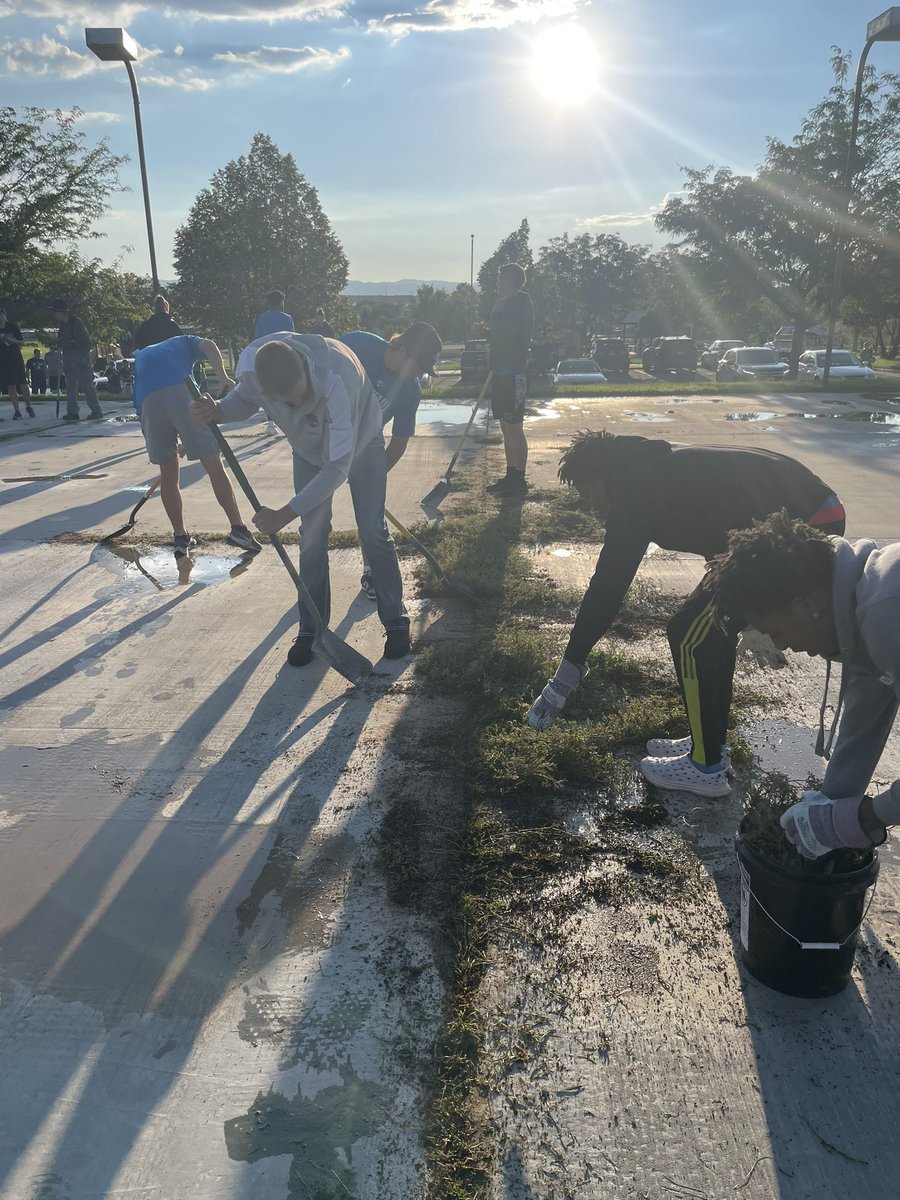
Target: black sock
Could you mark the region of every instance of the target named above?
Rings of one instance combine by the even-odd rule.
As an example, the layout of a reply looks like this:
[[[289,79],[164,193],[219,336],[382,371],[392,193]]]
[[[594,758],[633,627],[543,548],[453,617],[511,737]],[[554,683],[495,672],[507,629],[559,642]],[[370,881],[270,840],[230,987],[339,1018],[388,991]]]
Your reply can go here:
[[[519,481],[519,480],[524,481],[525,477],[525,470],[520,470],[513,467],[508,467],[508,477],[514,480]]]

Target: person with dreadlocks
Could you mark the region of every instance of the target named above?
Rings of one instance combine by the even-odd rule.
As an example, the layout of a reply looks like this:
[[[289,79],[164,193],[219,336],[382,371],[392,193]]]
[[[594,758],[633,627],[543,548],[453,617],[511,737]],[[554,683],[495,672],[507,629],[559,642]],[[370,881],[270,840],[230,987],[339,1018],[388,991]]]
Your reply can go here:
[[[845,532],[845,512],[832,488],[794,459],[765,449],[706,446],[673,447],[667,441],[589,431],[578,434],[560,459],[559,479],[575,487],[587,505],[605,519],[605,541],[558,670],[528,711],[529,724],[545,730],[557,719],[570,694],[585,676],[588,653],[612,625],[651,541],[666,550],[697,554],[709,559],[726,550],[730,531],[748,528],[753,522],[785,507],[791,515],[835,535]],[[651,739],[640,770],[654,785],[718,798],[729,793],[726,733],[732,693],[738,632],[746,622],[740,609],[718,622],[708,586],[704,580],[676,611],[666,627],[690,732],[684,739]]]
[[[727,551],[713,559],[705,580],[718,612],[727,614],[739,608],[756,629],[769,635],[778,647],[825,658],[827,666],[816,751],[828,760],[821,791],[809,791],[780,818],[788,840],[807,858],[816,858],[840,847],[869,848],[886,840],[886,827],[900,822],[900,780],[894,780],[887,790],[871,798],[865,795],[892,729],[900,700],[900,542],[877,548],[873,541],[830,537],[781,511],[747,530],[731,534]],[[841,684],[830,733],[826,742],[824,726],[831,662],[841,662]]]

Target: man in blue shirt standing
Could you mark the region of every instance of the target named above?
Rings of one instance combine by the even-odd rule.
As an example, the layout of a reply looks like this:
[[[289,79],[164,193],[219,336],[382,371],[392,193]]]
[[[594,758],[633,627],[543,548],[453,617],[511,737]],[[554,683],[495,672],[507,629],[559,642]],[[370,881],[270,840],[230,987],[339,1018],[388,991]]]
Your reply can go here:
[[[258,316],[255,327],[254,340],[269,334],[295,331],[295,325],[292,317],[282,309],[285,299],[283,291],[274,290],[266,295],[267,309]]]
[[[387,341],[375,334],[362,331],[349,332],[338,339],[356,355],[376,393],[381,407],[384,425],[391,421],[391,438],[385,450],[387,471],[391,470],[406,451],[410,437],[415,434],[416,414],[421,396],[420,375],[433,375],[435,360],[443,348],[441,339],[434,328],[425,322],[414,322],[408,329]],[[371,569],[365,559],[360,588],[370,600],[376,599]]]
[[[210,361],[216,377],[210,384],[218,394],[234,386],[225,369],[221,353],[215,342],[192,335],[181,335],[137,351],[135,358],[134,403],[140,419],[150,461],[160,467],[160,496],[174,532],[174,554],[178,557],[188,554],[196,542],[185,529],[179,478],[178,444],[180,440],[188,459],[200,461],[207,473],[217,500],[230,522],[229,542],[245,550],[256,551],[262,548],[242,520],[231,484],[224,470],[215,438],[209,429],[199,427],[190,416],[191,393],[184,381],[198,359]]]

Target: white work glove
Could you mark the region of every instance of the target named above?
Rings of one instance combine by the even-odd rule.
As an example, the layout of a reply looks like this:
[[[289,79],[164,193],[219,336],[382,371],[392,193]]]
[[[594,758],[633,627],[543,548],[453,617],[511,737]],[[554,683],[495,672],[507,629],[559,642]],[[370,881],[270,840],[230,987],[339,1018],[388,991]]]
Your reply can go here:
[[[557,719],[570,694],[588,673],[587,668],[578,666],[563,657],[554,676],[529,708],[527,715],[528,723],[534,728],[542,730],[549,728]]]
[[[740,655],[748,653],[752,653],[758,666],[763,667],[767,666],[773,668],[786,666],[787,660],[783,652],[778,650],[770,636],[749,627],[741,631],[740,638],[735,652]]]
[[[819,791],[806,791],[800,801],[781,814],[780,822],[787,838],[804,858],[815,859],[840,848],[868,849],[885,842],[886,829],[875,816],[869,797],[852,797],[832,800]]]

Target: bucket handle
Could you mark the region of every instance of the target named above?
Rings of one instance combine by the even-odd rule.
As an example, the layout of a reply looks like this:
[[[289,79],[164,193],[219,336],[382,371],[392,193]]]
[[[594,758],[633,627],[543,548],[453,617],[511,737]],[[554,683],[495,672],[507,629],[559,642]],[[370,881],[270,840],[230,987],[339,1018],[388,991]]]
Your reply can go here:
[[[851,939],[857,935],[865,920],[877,889],[877,878],[872,886],[868,901],[860,921],[854,929],[841,942],[805,942],[799,939],[775,919],[758,898],[750,885],[750,878],[743,865],[739,862],[742,878],[742,882],[748,893],[756,902],[759,908],[772,923],[785,934],[798,944],[801,950],[813,950],[822,951],[826,950],[837,951],[843,948]]]

